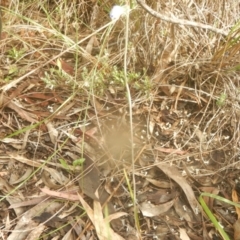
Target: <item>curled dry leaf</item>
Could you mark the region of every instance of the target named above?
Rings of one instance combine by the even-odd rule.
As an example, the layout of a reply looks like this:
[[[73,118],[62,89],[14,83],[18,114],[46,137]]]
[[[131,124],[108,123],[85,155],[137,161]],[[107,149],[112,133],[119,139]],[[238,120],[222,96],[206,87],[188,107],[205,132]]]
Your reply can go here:
[[[43,170],[41,175],[41,179],[45,186],[46,186],[51,189],[58,189],[62,186],[61,185],[57,184],[55,184],[54,180],[49,173],[44,170]]]
[[[159,181],[151,178],[146,178],[147,181],[156,186],[160,188],[166,189],[170,189],[171,188],[171,184],[168,182],[163,180]]]
[[[198,208],[199,209],[201,209],[201,207],[196,199],[193,191],[191,187],[187,182],[181,175],[177,169],[177,168],[174,167],[164,163],[160,163],[156,166],[165,173],[168,177],[172,179],[181,187],[185,194],[192,209],[195,214],[196,217],[197,215]]]
[[[44,169],[50,173],[52,178],[60,184],[62,185],[66,185],[69,181],[69,179],[65,176],[63,175],[62,171],[57,170],[52,168],[45,167]]]
[[[31,174],[33,170],[32,168],[27,167],[25,172],[24,175],[23,175],[19,178],[13,182],[9,182],[12,184],[17,184],[27,179]]]
[[[7,183],[9,182],[7,182],[2,178],[0,176],[0,188],[1,192],[4,192],[2,193],[7,194],[13,191],[14,188],[10,185]]]

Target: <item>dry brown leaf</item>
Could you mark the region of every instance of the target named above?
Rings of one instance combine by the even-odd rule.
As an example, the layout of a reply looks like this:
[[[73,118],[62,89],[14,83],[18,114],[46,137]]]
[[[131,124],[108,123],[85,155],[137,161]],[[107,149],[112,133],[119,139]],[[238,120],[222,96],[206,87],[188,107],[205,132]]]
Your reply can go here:
[[[86,52],[91,55],[92,53],[93,46],[96,40],[96,36],[92,36],[89,40],[86,47]]]
[[[62,240],[75,240],[76,239],[73,234],[72,231],[72,229],[71,229],[63,236]]]
[[[128,213],[120,212],[115,212],[117,213],[112,213],[112,214],[108,216],[104,216],[106,217],[104,218],[106,222],[110,222],[114,220],[121,218],[120,217],[128,215]]]
[[[69,181],[69,179],[64,175],[63,175],[62,171],[61,171],[51,168],[44,166],[44,169],[50,173],[51,177],[61,185],[65,186]]]
[[[21,202],[13,203],[12,202],[8,208],[10,209],[17,208],[18,208],[26,206],[29,206],[39,204],[41,202],[42,202],[48,198],[47,196],[43,196],[41,197],[37,197],[33,199],[25,201],[20,200],[22,201]]]
[[[194,221],[192,212],[191,211],[188,206],[184,206],[184,203],[178,198],[177,197],[174,204],[174,208],[179,217],[185,219],[189,226],[192,228],[192,222]]]
[[[66,118],[64,119],[68,119],[68,115],[69,117],[71,114],[75,114],[75,110],[76,111],[74,108],[74,113],[72,112],[74,105],[75,105],[77,104],[73,101],[71,102],[70,102],[62,106],[60,111],[57,113],[56,118],[60,118],[58,117],[63,116]]]
[[[98,114],[100,114],[104,109],[104,105],[98,101],[99,100],[95,97],[94,97],[90,99],[91,104],[95,109]]]
[[[79,184],[84,194],[88,196],[94,200],[98,200],[98,197],[96,197],[95,193],[101,184],[100,179],[100,173],[98,169],[90,158],[86,156],[83,165],[83,169],[81,178],[79,180]]]
[[[39,226],[34,229],[31,233],[32,234],[29,234],[25,240],[33,240],[40,239],[41,234],[43,233],[46,228],[46,226],[40,224]]]
[[[97,235],[100,240],[112,239],[117,240],[124,240],[121,236],[116,233],[110,228],[108,220],[110,218],[103,218],[102,209],[100,204],[98,201],[94,201],[94,210],[88,205],[80,195],[78,195],[80,201],[88,216],[92,222],[95,227]],[[118,213],[117,216],[120,217],[126,215],[126,213]]]
[[[27,179],[31,174],[33,170],[33,169],[28,167],[25,171],[25,172],[21,177],[16,180],[12,182],[9,183],[11,184],[17,184]]]
[[[70,64],[65,61],[64,61],[61,59],[57,59],[57,61],[56,65],[58,65],[59,69],[62,70],[68,74],[72,76],[74,75],[74,69]]]
[[[85,223],[82,219],[80,215],[76,215],[78,216],[68,216],[68,219],[72,227],[78,236],[80,236],[80,234],[83,233],[83,227],[85,224]],[[79,202],[75,203],[69,210],[69,212],[72,212],[74,209],[79,207]],[[82,234],[82,239],[84,239]]]
[[[187,151],[181,150],[179,149],[165,148],[159,146],[155,146],[154,149],[162,152],[169,153],[173,153],[181,155],[186,154]]]
[[[196,128],[195,131],[195,133],[199,140],[201,145],[206,141],[206,137],[202,131],[198,128]]]
[[[238,220],[235,222],[233,226],[234,230],[234,240],[240,240],[240,210],[239,208],[235,206],[236,212],[238,216]],[[237,203],[239,202],[238,197],[236,190],[233,190],[232,193],[232,198],[233,202]]]
[[[41,179],[44,185],[50,189],[53,190],[60,189],[58,188],[62,187],[62,185],[56,184],[56,182],[47,171],[43,170],[41,175]]]
[[[14,188],[9,184],[4,179],[0,177],[0,189],[3,193],[7,194],[13,191]]]
[[[165,203],[175,198],[179,193],[174,191],[170,193],[169,194],[169,189],[160,189],[156,191],[148,191],[143,193],[139,195],[138,196],[137,198],[139,202],[148,201],[149,201],[154,204],[160,204]]]
[[[54,144],[56,144],[58,136],[58,132],[51,122],[47,122],[46,124],[50,138],[51,142]]]
[[[149,217],[153,217],[164,213],[168,211],[173,205],[175,200],[171,200],[171,201],[158,205],[154,205],[154,204],[148,202],[144,202],[139,205],[141,211],[143,215],[144,216]]]
[[[9,83],[3,85],[0,89],[1,90],[4,92],[5,92],[12,88],[13,87],[15,87],[19,82],[23,80],[23,78],[19,78],[11,81],[9,81]]]
[[[98,237],[103,240],[108,239],[109,235],[109,229],[110,231],[110,239],[116,239],[114,238],[121,240],[122,238],[121,236],[116,233],[110,228],[109,224],[111,220],[114,220],[126,215],[128,214],[126,213],[121,212],[115,213],[110,215],[105,218],[103,216],[102,209],[101,205],[99,201],[94,201],[94,220],[95,224],[94,224]]]
[[[179,88],[178,87],[177,95],[175,99],[174,109],[177,109],[178,99],[179,101],[180,96],[187,81],[187,79],[185,79],[181,84]]]
[[[62,186],[60,185],[55,183],[54,179],[51,176],[47,171],[43,170],[41,175],[41,179],[45,186],[48,187],[48,188],[53,190],[58,189]]]
[[[3,171],[1,172],[0,173],[0,177],[2,177],[8,175],[8,172],[7,171]]]
[[[14,153],[10,153],[9,151],[9,157],[23,163],[33,167],[44,167],[43,164],[40,163],[36,161],[30,160],[20,155]]]
[[[238,196],[236,190],[232,190],[232,198],[233,202],[238,203],[239,201]],[[236,212],[238,216],[238,219],[240,219],[240,208],[239,208],[235,206]]]
[[[6,143],[10,145],[14,148],[20,150],[22,149],[22,139],[8,138],[4,138],[0,140],[1,142]]]
[[[28,91],[32,89],[35,86],[39,84],[39,80],[34,78],[33,79],[29,79],[25,81],[24,81],[20,84],[13,90],[9,96],[11,100],[16,98],[19,97],[21,98],[21,95],[23,95],[23,93]]]
[[[61,171],[53,169],[53,168],[46,167],[44,163],[43,164],[39,163],[42,161],[40,160],[36,161],[30,160],[20,155],[13,153],[9,153],[9,157],[10,157],[18,161],[33,167],[40,168],[44,169],[45,170],[51,174],[51,175],[54,179],[55,180],[62,185],[65,185],[69,180],[68,178],[63,175]]]
[[[233,226],[234,230],[234,240],[240,240],[240,219],[238,219],[234,224]]]
[[[72,201],[78,201],[79,199],[77,195],[75,194],[73,194],[65,192],[59,192],[50,190],[45,187],[44,188],[40,188],[40,190],[50,196],[52,196],[65,199]]]
[[[29,236],[33,235],[36,230],[37,227],[38,229],[38,223],[32,220],[32,219],[42,211],[43,213],[44,211],[51,212],[56,212],[62,205],[62,204],[55,201],[50,201],[50,200],[39,204],[27,211],[18,219],[17,224],[13,230],[13,232],[8,236],[8,240],[26,240],[28,236]]]
[[[13,196],[6,196],[6,199],[10,205],[18,204],[22,202],[24,199],[24,197],[17,196],[11,197]],[[17,217],[21,216],[26,210],[24,207],[16,207],[15,206],[14,211]]]
[[[24,110],[11,101],[10,101],[5,105],[8,107],[13,110],[23,119],[27,121],[32,123],[36,123],[37,122],[36,117],[36,115],[32,113],[30,113]]]
[[[172,184],[168,182],[163,180],[159,181],[154,179],[148,178],[146,178],[147,181],[156,186],[160,188],[170,189],[172,185],[170,185]]]
[[[184,177],[182,177],[177,168],[174,167],[164,163],[158,163],[160,164],[156,165],[159,169],[163,171],[167,176],[175,181],[182,189],[183,190],[194,213],[196,215],[199,209],[201,209],[201,207],[196,199],[193,191],[191,187],[187,182]]]
[[[183,240],[190,240],[190,239],[187,234],[185,229],[181,228],[179,228],[180,235],[180,239]]]
[[[28,142],[28,137],[31,131],[31,129],[27,129],[24,134],[22,146],[22,148],[20,149],[24,150],[26,148],[27,144],[29,141]]]
[[[148,127],[149,128],[149,132],[152,136],[153,132],[155,126],[155,123],[153,119],[150,119]]]

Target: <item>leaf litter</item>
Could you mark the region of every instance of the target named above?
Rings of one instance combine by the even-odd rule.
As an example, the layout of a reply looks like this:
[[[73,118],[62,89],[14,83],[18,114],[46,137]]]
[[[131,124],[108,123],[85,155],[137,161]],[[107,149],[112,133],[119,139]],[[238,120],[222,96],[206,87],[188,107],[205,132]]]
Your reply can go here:
[[[4,29],[2,36],[12,36],[2,38],[1,84],[0,165],[0,205],[1,211],[0,232],[2,239],[184,239],[221,239],[213,225],[205,215],[197,199],[201,192],[214,193],[231,200],[233,191],[234,201],[238,202],[239,190],[239,48],[239,31],[237,27],[230,29],[238,20],[234,3],[220,16],[222,3],[205,3],[208,12],[193,1],[175,4],[149,2],[148,15],[140,6],[129,13],[128,74],[133,116],[132,126],[135,155],[133,159],[130,139],[129,110],[123,76],[125,19],[123,15],[111,25],[108,14],[112,1],[106,2],[84,1],[79,6],[72,2],[57,7],[67,13],[74,12],[73,17],[55,12],[56,6],[54,2],[31,5],[31,11],[14,16],[15,7],[4,1],[5,10],[3,15]],[[238,210],[226,204],[210,198],[205,198],[207,204],[232,239],[239,239]],[[192,16],[202,24],[188,20],[186,25],[171,24],[183,18],[188,19]],[[221,29],[209,27],[210,22],[214,27],[219,20],[229,33],[226,38]],[[15,22],[21,23],[24,18],[30,18],[15,31]],[[11,74],[5,64],[19,69]],[[147,4],[138,1],[143,8]],[[132,189],[136,195],[135,200],[132,195]],[[166,19],[161,20],[164,12]],[[135,212],[135,205],[139,211]],[[11,11],[6,10],[11,6]]]

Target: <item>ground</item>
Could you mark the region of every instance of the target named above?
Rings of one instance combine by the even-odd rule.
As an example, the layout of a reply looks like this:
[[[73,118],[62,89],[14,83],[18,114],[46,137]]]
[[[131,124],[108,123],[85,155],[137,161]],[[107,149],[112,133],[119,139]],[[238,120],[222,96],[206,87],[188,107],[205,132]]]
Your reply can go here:
[[[2,10],[0,93],[0,240],[41,239],[165,239],[197,240],[204,239],[240,239],[238,198],[240,194],[239,165],[240,72],[240,41],[239,2],[214,1],[130,1],[129,9],[119,2],[122,15],[112,11],[115,1],[97,1],[93,0],[75,1],[50,0],[46,1],[18,1],[6,0],[1,2]]]

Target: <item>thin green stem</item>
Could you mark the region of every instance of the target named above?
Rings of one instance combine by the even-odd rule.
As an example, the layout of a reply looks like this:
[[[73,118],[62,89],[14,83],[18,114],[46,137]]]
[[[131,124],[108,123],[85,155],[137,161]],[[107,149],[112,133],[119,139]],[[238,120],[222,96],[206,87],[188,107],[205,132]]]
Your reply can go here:
[[[125,39],[124,58],[124,73],[125,83],[129,107],[129,117],[130,129],[131,149],[131,155],[132,171],[133,191],[133,197],[134,215],[135,223],[138,230],[140,231],[140,227],[138,217],[138,211],[136,203],[136,182],[134,172],[135,174],[135,166],[134,147],[133,127],[133,120],[132,115],[133,117],[132,110],[132,99],[130,89],[128,82],[128,70],[127,63],[128,53],[129,33],[129,12],[127,9],[126,19],[125,24],[126,22],[125,29]],[[126,5],[128,9],[130,9],[130,5],[128,0],[126,0]]]

